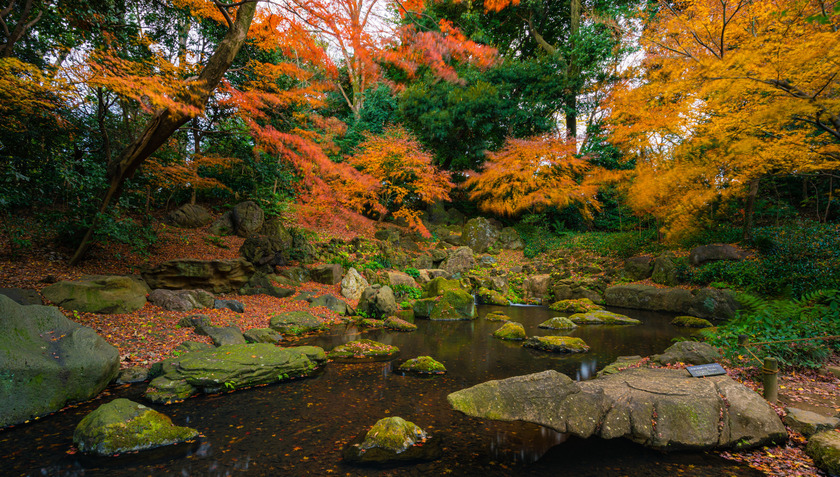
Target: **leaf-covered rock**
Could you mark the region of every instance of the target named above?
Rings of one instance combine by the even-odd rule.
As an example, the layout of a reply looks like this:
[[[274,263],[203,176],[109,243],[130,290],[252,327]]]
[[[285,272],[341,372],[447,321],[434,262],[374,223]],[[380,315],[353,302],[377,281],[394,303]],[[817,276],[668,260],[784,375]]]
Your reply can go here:
[[[343,344],[334,348],[328,354],[331,359],[335,358],[350,359],[378,358],[387,359],[396,356],[399,352],[399,348],[389,345],[366,339],[360,339]]]

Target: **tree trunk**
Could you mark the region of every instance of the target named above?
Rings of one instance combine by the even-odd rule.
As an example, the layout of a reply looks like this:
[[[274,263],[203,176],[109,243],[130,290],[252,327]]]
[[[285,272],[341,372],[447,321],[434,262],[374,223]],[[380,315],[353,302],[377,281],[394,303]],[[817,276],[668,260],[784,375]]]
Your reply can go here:
[[[572,44],[572,52],[569,57],[569,61],[568,76],[567,80],[570,85],[571,89],[566,100],[566,118],[567,138],[576,143],[578,131],[577,126],[577,98],[578,88],[577,84],[581,72],[579,63],[574,52],[579,33],[581,17],[581,0],[570,0],[570,29]]]
[[[744,223],[742,236],[742,240],[746,241],[752,238],[753,221],[755,201],[759,188],[760,178],[755,178],[749,182],[749,188],[747,202],[744,214]]]
[[[109,187],[105,193],[99,210],[71,260],[70,265],[77,265],[89,247],[91,238],[98,223],[98,216],[105,212],[111,202],[119,196],[124,181],[132,176],[145,160],[164,144],[177,129],[190,120],[194,116],[172,109],[163,109],[156,112],[138,137],[109,166]],[[190,92],[184,95],[185,103],[200,109],[203,111],[210,96],[220,82],[245,40],[256,10],[257,1],[242,4],[237,11],[236,18],[228,32],[202,70],[197,80],[189,85]]]

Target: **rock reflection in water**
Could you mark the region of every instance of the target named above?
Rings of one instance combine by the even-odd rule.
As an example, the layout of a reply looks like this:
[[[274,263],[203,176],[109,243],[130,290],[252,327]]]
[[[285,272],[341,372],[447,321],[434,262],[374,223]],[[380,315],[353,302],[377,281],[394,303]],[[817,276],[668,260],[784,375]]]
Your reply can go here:
[[[527,427],[517,431],[497,430],[489,446],[490,454],[495,459],[502,462],[511,462],[529,464],[536,462],[552,447],[562,443],[568,439],[568,435],[541,426],[535,428]]]

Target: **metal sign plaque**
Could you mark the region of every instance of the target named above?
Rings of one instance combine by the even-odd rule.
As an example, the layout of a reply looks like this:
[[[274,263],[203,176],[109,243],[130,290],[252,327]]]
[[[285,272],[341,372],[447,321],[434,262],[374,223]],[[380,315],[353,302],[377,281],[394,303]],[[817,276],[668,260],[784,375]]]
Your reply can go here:
[[[720,364],[716,363],[707,364],[687,367],[686,366],[686,370],[690,373],[692,377],[701,377],[721,375],[727,374],[725,370]]]

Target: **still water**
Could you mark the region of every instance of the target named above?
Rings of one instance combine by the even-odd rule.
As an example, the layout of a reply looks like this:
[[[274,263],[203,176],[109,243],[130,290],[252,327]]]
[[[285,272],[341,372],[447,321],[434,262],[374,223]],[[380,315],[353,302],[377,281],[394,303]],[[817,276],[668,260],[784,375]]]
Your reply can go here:
[[[671,476],[680,473],[693,476],[751,476],[763,474],[706,453],[658,453],[619,439],[609,441],[571,438],[533,424],[496,422],[470,418],[451,410],[445,398],[448,393],[486,381],[553,369],[580,380],[592,378],[597,371],[621,355],[648,355],[663,351],[675,337],[692,333],[669,325],[672,315],[631,310],[615,310],[644,321],[642,326],[582,326],[567,334],[583,338],[591,347],[589,354],[555,355],[522,348],[518,343],[498,341],[489,335],[502,324],[481,319],[490,311],[502,309],[514,320],[524,324],[529,336],[564,333],[539,329],[536,325],[558,314],[542,307],[479,307],[479,319],[471,322],[432,322],[418,319],[416,332],[403,333],[381,330],[365,331],[349,326],[333,327],[330,332],[296,342],[329,348],[362,337],[398,346],[401,356],[390,362],[355,364],[331,363],[316,377],[225,394],[197,397],[172,406],[150,406],[171,416],[176,424],[197,428],[204,436],[194,445],[103,459],[71,454],[73,429],[82,417],[99,405],[120,396],[142,402],[143,385],[115,387],[93,401],[28,424],[0,431],[0,476],[302,476],[306,475],[397,476],[496,476],[519,475],[550,476]],[[401,416],[442,439],[444,455],[439,461],[389,469],[356,468],[341,462],[342,447],[386,416]],[[395,371],[401,362],[420,355],[430,355],[446,365],[448,374],[427,378],[401,375]]]

